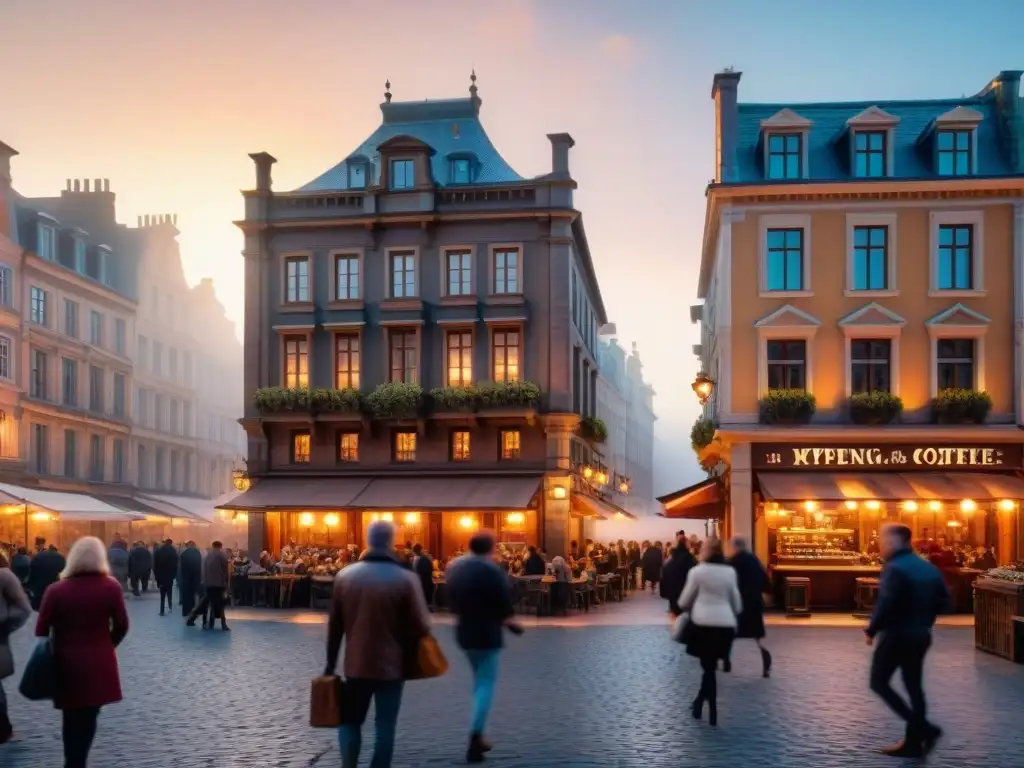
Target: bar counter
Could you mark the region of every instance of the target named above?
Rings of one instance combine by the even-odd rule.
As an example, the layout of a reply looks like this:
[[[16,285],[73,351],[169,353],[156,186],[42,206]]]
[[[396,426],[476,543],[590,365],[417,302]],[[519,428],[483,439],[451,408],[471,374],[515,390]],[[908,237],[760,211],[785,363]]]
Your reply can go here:
[[[775,605],[782,608],[785,604],[785,580],[788,575],[810,578],[810,610],[836,610],[853,611],[855,607],[856,587],[856,579],[864,577],[878,577],[882,566],[860,565],[818,564],[815,563],[774,565],[770,569]]]

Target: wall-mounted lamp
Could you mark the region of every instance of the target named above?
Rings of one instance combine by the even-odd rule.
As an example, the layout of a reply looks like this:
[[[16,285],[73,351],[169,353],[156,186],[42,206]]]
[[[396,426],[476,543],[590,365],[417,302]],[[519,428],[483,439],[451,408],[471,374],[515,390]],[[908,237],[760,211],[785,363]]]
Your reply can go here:
[[[705,405],[712,395],[714,390],[715,383],[705,372],[699,372],[696,376],[691,386],[701,405]]]
[[[252,483],[251,479],[246,471],[242,470],[234,470],[232,473],[232,482],[235,489],[240,492],[245,492],[251,487]]]
[[[553,499],[559,500],[563,500],[567,498],[568,493],[566,487],[559,485],[551,487],[550,494]]]

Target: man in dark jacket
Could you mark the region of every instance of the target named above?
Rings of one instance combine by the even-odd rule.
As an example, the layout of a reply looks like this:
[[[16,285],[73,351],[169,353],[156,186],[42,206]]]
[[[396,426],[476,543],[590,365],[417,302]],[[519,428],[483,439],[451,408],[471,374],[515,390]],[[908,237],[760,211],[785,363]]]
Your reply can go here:
[[[33,610],[39,611],[44,593],[48,587],[59,580],[60,574],[64,569],[66,564],[65,559],[55,548],[45,548],[45,539],[37,539],[36,544],[40,549],[31,561],[26,586],[29,593]]]
[[[31,560],[26,547],[18,547],[16,554],[11,558],[11,570],[18,578],[23,585],[27,582],[29,576],[31,565]]]
[[[225,604],[225,597],[230,578],[230,562],[220,541],[213,541],[211,550],[202,563],[202,579],[204,594],[202,599],[189,615],[186,624],[194,627],[196,618],[202,613],[204,617],[203,627],[212,628],[217,617],[221,620],[221,630],[231,631],[226,623]],[[209,621],[205,620],[207,609],[209,609]]]
[[[180,569],[180,575],[178,583],[183,616],[189,616],[195,607],[197,600],[201,595],[202,573],[202,553],[197,549],[194,541],[188,541],[185,548],[180,555],[179,563]]]
[[[764,594],[769,588],[768,574],[760,561],[748,548],[746,540],[740,537],[734,537],[731,542],[733,554],[729,561],[737,573],[738,587],[741,595],[743,608],[738,620],[736,638],[748,638],[756,640],[762,659],[762,671],[765,678],[769,677],[772,660],[771,654],[761,643],[766,634],[764,619]],[[723,662],[725,672],[731,672],[731,660],[727,657]]]
[[[491,746],[483,737],[494,694],[505,627],[518,634],[522,632],[521,627],[512,621],[514,606],[507,576],[494,561],[495,540],[491,533],[481,532],[474,535],[470,542],[470,554],[456,561],[457,565],[449,569],[447,580],[450,608],[458,618],[456,637],[459,646],[464,650],[473,671],[474,699],[470,742],[466,757],[468,763],[481,763]]]
[[[412,548],[413,557],[412,560],[412,569],[416,574],[421,584],[426,604],[433,611],[433,601],[435,589],[433,577],[433,561],[429,553],[425,552],[421,544],[417,543]]]
[[[143,542],[139,541],[133,547],[129,555],[129,575],[132,591],[136,597],[140,596],[142,591],[148,591],[148,585],[153,564],[153,555]]]
[[[678,602],[683,590],[689,571],[698,563],[685,545],[685,535],[677,538],[677,544],[672,550],[669,558],[663,568],[660,590],[661,597],[667,600],[669,611],[676,616],[681,613]]]
[[[949,591],[939,569],[914,553],[911,547],[911,529],[904,524],[891,523],[883,527],[880,544],[885,563],[882,571],[879,591],[870,622],[865,632],[867,645],[872,645],[876,637],[881,635],[871,664],[870,687],[907,724],[905,738],[898,744],[882,750],[884,754],[903,757],[922,757],[931,752],[942,734],[941,729],[926,720],[926,704],[922,683],[924,659],[931,644],[932,629],[938,614],[947,609],[950,603]],[[909,704],[891,687],[890,681],[897,668],[901,671],[904,684],[908,694]]]
[[[172,607],[173,585],[178,572],[179,557],[171,539],[168,538],[163,544],[155,550],[153,561],[153,574],[160,592],[160,616],[165,615],[164,608],[164,603],[166,599],[168,613]]]
[[[536,546],[530,545],[528,548],[528,555],[523,562],[523,575],[528,576],[543,576],[546,570],[546,566],[543,558],[538,552]]]

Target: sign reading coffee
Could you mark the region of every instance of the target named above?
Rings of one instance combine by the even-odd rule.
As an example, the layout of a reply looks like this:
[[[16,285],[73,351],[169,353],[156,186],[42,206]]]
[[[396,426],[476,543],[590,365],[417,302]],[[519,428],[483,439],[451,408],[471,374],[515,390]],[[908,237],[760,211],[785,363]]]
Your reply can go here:
[[[919,470],[1007,470],[1020,469],[1024,463],[1024,451],[1020,444],[978,445],[927,445],[905,444],[866,445],[803,444],[752,444],[752,466],[756,469],[770,469],[889,470],[896,471]]]

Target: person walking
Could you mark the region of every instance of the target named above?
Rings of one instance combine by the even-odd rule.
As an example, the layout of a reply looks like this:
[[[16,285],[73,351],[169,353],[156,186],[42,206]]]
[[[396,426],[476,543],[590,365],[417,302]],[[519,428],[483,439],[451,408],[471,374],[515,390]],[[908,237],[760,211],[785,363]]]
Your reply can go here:
[[[13,675],[15,670],[13,657],[9,643],[10,636],[27,622],[32,613],[32,607],[19,579],[10,568],[5,556],[0,553],[0,744],[6,743],[13,735],[13,728],[9,718],[7,697],[2,685],[3,680]]]
[[[522,634],[522,628],[512,620],[514,613],[512,594],[505,572],[499,568],[494,558],[496,541],[490,532],[479,532],[470,539],[470,556],[446,578],[450,608],[457,617],[456,640],[466,655],[473,673],[473,708],[469,744],[466,755],[467,763],[480,763],[493,746],[483,737],[493,701],[505,627],[516,634]]]
[[[96,731],[98,715],[102,707],[123,700],[115,650],[130,630],[122,588],[110,575],[110,568],[103,543],[92,536],[79,539],[72,547],[60,581],[46,591],[36,624],[35,635],[41,638],[51,637],[56,669],[56,692],[53,705],[62,712],[62,733],[66,768],[85,768]]]
[[[202,599],[189,615],[186,622],[187,626],[194,626],[199,613],[204,615],[203,627],[212,629],[216,619],[220,618],[222,631],[231,631],[226,622],[225,597],[230,577],[230,562],[220,541],[213,541],[211,550],[202,563],[203,584],[205,592]],[[205,618],[208,610],[210,619]]]
[[[153,556],[151,550],[140,540],[134,546],[129,554],[129,576],[133,595],[137,597],[148,590],[148,585],[153,565]]]
[[[180,601],[182,609],[182,615],[187,617],[191,614],[197,603],[197,599],[201,598],[202,570],[203,558],[194,541],[189,540],[186,544],[185,549],[181,552],[179,561],[180,575],[178,580]]]
[[[130,558],[126,542],[117,537],[112,543],[107,553],[107,557],[113,578],[120,583],[124,590],[128,589],[128,583],[130,575]]]
[[[766,570],[758,558],[749,550],[746,540],[741,537],[734,537],[731,541],[732,555],[728,562],[736,571],[743,608],[738,620],[736,638],[755,639],[762,659],[762,672],[764,679],[769,677],[772,664],[772,655],[761,643],[766,634],[764,618],[764,593],[770,589],[770,583]],[[727,656],[723,663],[723,672],[731,672],[731,659]]]
[[[708,538],[704,543],[701,554],[701,562],[689,572],[679,603],[682,612],[689,612],[688,625],[684,634],[688,654],[701,660],[702,676],[700,688],[692,704],[692,716],[701,720],[704,703],[708,704],[710,726],[717,726],[717,687],[716,672],[718,661],[728,658],[737,626],[737,618],[743,609],[736,571],[726,563],[721,542],[717,539]]]
[[[662,578],[660,589],[661,597],[667,600],[669,611],[674,614],[679,615],[678,601],[681,595],[689,573],[697,564],[696,558],[690,553],[686,545],[685,535],[679,537],[677,545],[672,550],[669,558],[663,567]]]
[[[425,601],[428,607],[432,606],[435,592],[433,561],[429,554],[424,551],[422,545],[418,543],[412,547],[413,556],[412,567],[419,580],[421,585]]]
[[[173,585],[178,572],[179,556],[172,541],[169,537],[155,551],[153,558],[153,574],[160,593],[160,616],[165,615],[164,608],[165,599],[168,613],[172,610]]]
[[[664,561],[664,556],[662,551],[660,542],[655,542],[652,546],[649,542],[644,542],[645,548],[642,559],[642,580],[641,589],[644,589],[648,583],[651,585],[651,594],[654,595],[658,594],[658,588]]]
[[[58,581],[65,566],[65,559],[54,548],[47,549],[43,538],[36,538],[37,553],[30,562],[29,573],[26,585],[33,610],[39,610],[46,591],[50,586]]]
[[[927,720],[927,709],[923,686],[923,664],[932,641],[932,630],[938,614],[950,607],[950,594],[941,572],[936,566],[914,553],[911,546],[912,531],[907,525],[890,523],[881,528],[880,547],[884,561],[878,595],[869,624],[865,631],[866,643],[870,646],[879,638],[871,664],[870,687],[906,724],[905,738],[895,745],[881,750],[883,754],[899,757],[923,757],[932,752],[943,731]],[[891,677],[899,668],[909,699],[909,705],[891,686]]]
[[[392,762],[396,727],[404,685],[406,664],[409,654],[430,631],[429,613],[418,578],[412,571],[402,567],[394,555],[394,528],[389,521],[374,521],[367,530],[367,549],[358,562],[343,569],[335,578],[328,626],[326,676],[335,674],[343,637],[346,641],[343,662],[345,681],[339,742],[343,768],[357,768],[361,748],[361,730],[372,700],[375,706],[375,742],[371,768],[388,768]]]

